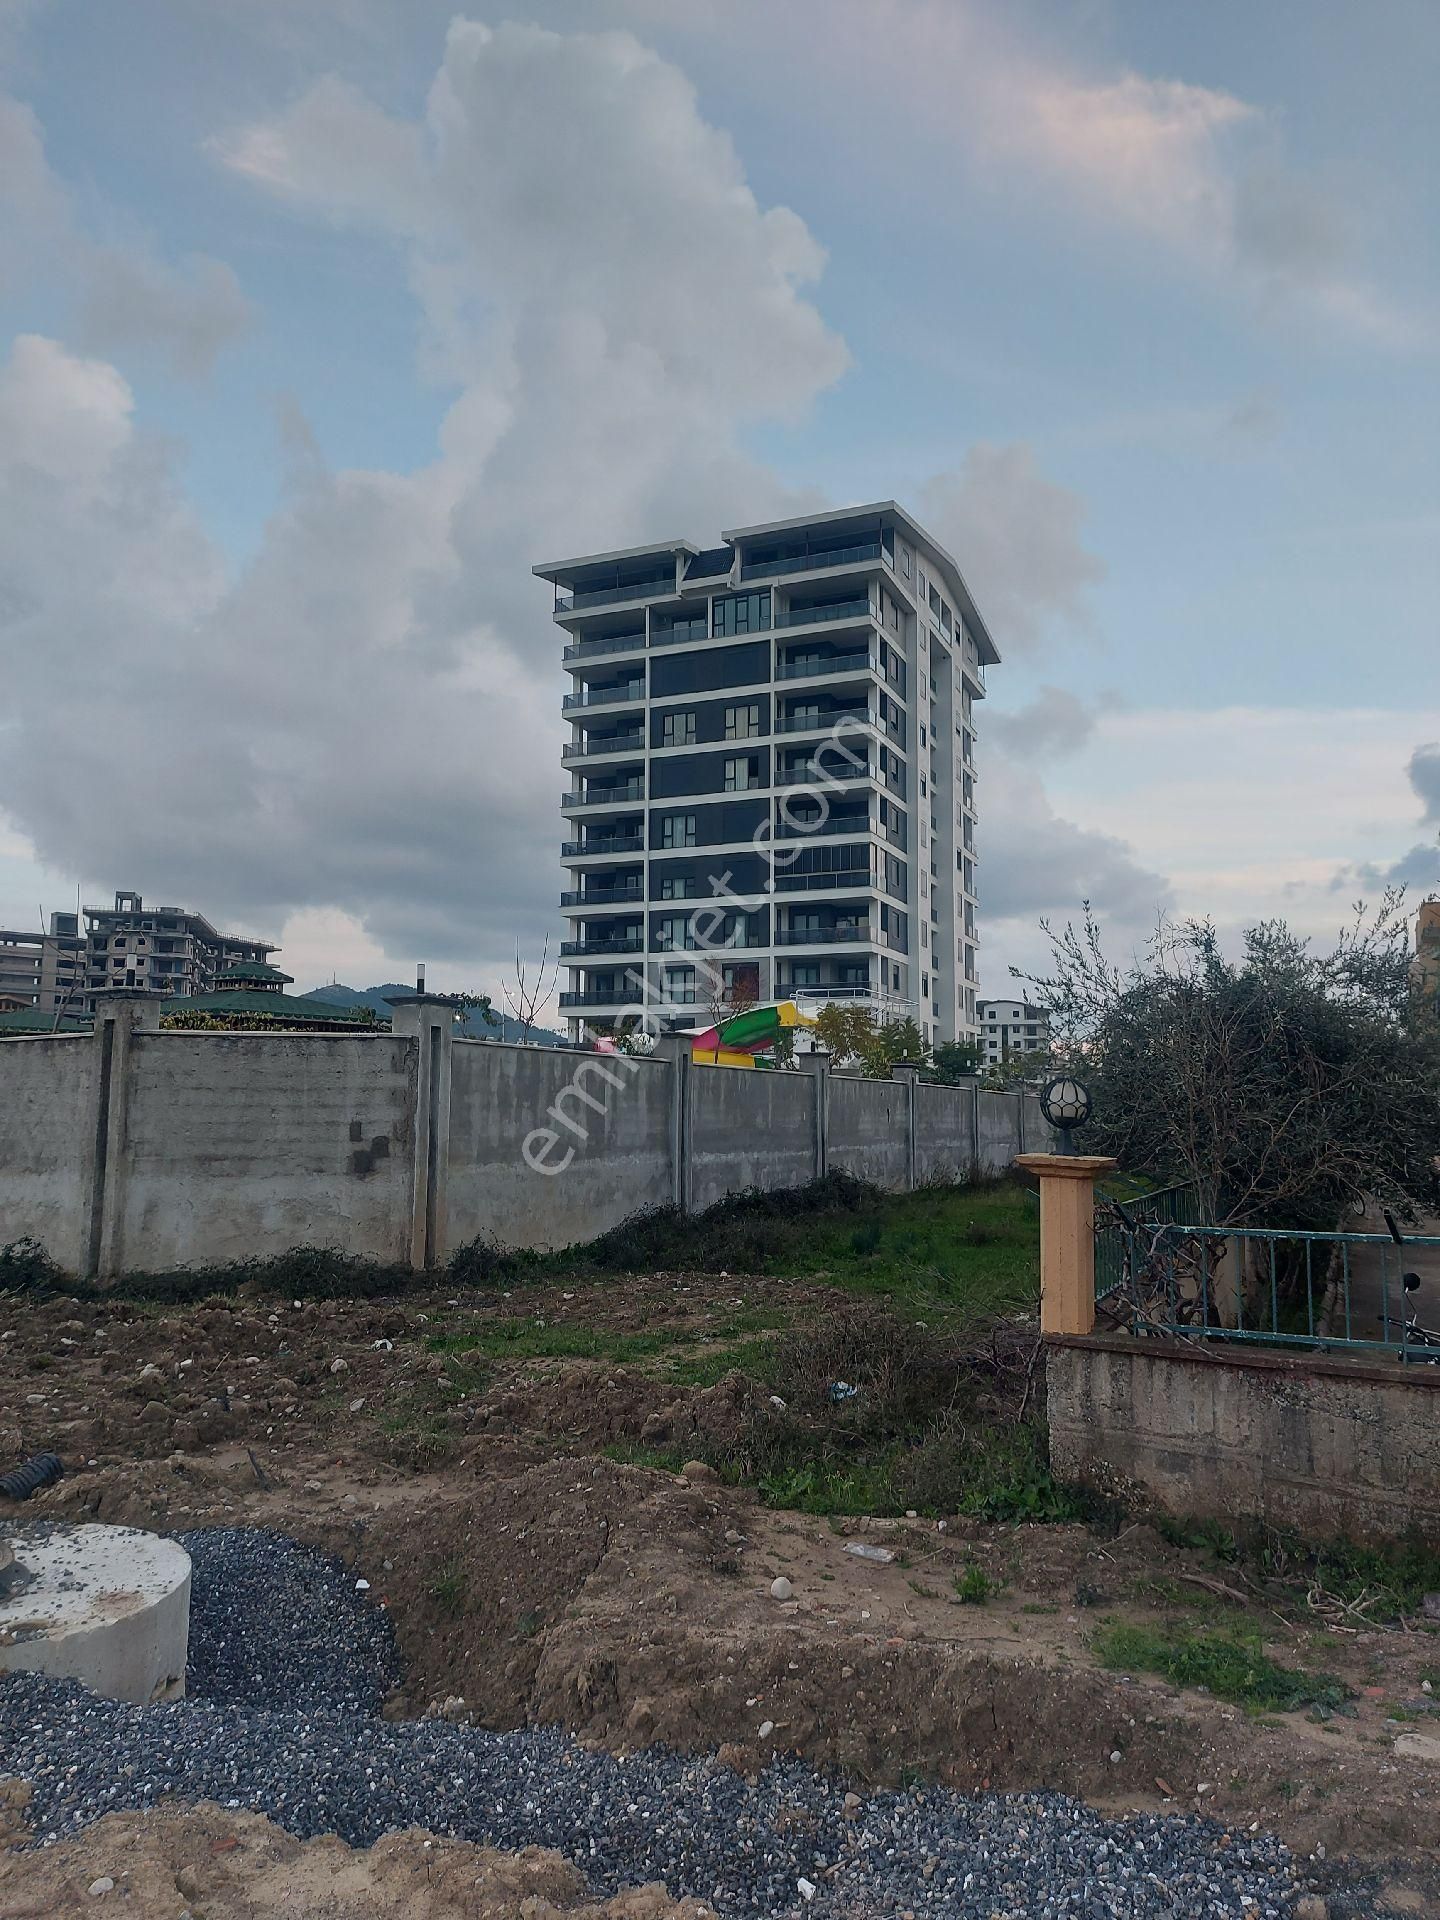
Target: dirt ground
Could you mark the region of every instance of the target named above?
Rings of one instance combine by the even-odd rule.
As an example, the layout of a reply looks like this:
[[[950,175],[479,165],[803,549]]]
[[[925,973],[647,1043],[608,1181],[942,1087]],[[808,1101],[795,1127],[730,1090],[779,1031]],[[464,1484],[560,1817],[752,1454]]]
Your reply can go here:
[[[682,1383],[742,1315],[823,1315],[835,1302],[824,1287],[772,1281],[658,1276],[589,1286],[298,1305],[260,1300],[164,1310],[116,1302],[0,1300],[0,1468],[52,1447],[70,1470],[24,1517],[87,1517],[156,1528],[262,1523],[339,1553],[392,1615],[407,1679],[386,1710],[402,1718],[442,1704],[493,1728],[556,1723],[618,1751],[660,1740],[683,1750],[714,1749],[747,1773],[784,1750],[874,1784],[931,1777],[964,1789],[1051,1786],[1111,1810],[1193,1807],[1235,1827],[1259,1821],[1302,1850],[1354,1855],[1390,1877],[1385,1911],[1440,1911],[1434,1832],[1440,1740],[1422,1683],[1440,1667],[1440,1638],[1317,1614],[1283,1618],[1217,1580],[1213,1563],[1137,1523],[1110,1539],[1078,1526],[990,1526],[960,1519],[830,1520],[770,1509],[704,1467],[678,1474],[627,1463],[626,1450],[717,1451],[736,1436],[755,1387],[735,1371],[704,1388]],[[203,1837],[206,1920],[281,1912],[268,1888],[314,1884],[305,1913],[345,1916],[517,1911],[523,1888],[538,1920],[581,1899],[572,1871],[547,1855],[504,1860],[455,1843],[402,1835],[360,1855],[326,1840],[303,1847],[260,1820],[206,1810],[187,1827]],[[1356,1689],[1353,1715],[1253,1717],[1208,1695],[1102,1669],[1090,1647],[1099,1622],[1177,1618],[1258,1629],[1276,1660],[1334,1673]],[[166,1880],[168,1905],[128,1904],[131,1914],[174,1914],[175,1871],[195,1868],[170,1822],[117,1816],[65,1847],[0,1856],[0,1916],[53,1913],[46,1894],[126,1860],[135,1892]],[[545,1337],[602,1326],[611,1341],[665,1329],[677,1347],[622,1364],[602,1359],[459,1356],[436,1343],[522,1321]],[[963,1603],[955,1581],[978,1566],[991,1588],[985,1605]],[[647,1893],[603,1910],[618,1915],[680,1912]],[[783,1574],[793,1596],[776,1601],[770,1583]]]

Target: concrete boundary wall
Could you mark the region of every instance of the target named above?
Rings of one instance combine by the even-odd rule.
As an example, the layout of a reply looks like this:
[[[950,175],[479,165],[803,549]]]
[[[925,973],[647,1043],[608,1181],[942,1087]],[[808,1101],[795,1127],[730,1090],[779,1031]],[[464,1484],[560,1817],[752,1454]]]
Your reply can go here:
[[[1418,1527],[1430,1538],[1440,1532],[1440,1368],[1233,1350],[1098,1336],[1059,1336],[1046,1341],[1046,1373],[1051,1462],[1055,1475],[1122,1496],[1132,1493],[1173,1516],[1266,1523],[1316,1537],[1388,1538]]]
[[[554,1248],[590,1239],[639,1211],[666,1203],[697,1211],[744,1188],[788,1188],[843,1169],[891,1190],[1004,1169],[1018,1151],[1050,1144],[1033,1097],[918,1084],[915,1069],[900,1068],[891,1082],[832,1075],[825,1055],[804,1055],[798,1073],[692,1067],[684,1042],[666,1041],[647,1060],[456,1039],[448,1002],[418,998],[397,1005],[391,1034],[159,1031],[148,995],[107,994],[92,1035],[0,1039],[0,1244],[35,1239],[65,1272],[84,1278],[264,1258],[307,1244],[423,1269],[479,1236],[507,1246]]]

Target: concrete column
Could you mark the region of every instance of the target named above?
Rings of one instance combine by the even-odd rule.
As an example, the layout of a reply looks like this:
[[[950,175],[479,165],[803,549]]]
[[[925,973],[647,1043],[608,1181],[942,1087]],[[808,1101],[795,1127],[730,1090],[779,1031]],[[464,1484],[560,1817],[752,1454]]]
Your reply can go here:
[[[413,1124],[412,1199],[407,1258],[416,1271],[440,1266],[448,1256],[448,1214],[446,1194],[449,1154],[452,1055],[456,1001],[448,997],[418,993],[387,999],[392,1009],[392,1032],[413,1040],[416,1047]]]
[[[667,1034],[657,1038],[652,1057],[668,1061],[671,1073],[671,1097],[670,1122],[672,1179],[672,1204],[682,1212],[690,1212],[693,1109],[693,1043],[687,1035]]]
[[[814,1177],[818,1180],[824,1178],[828,1171],[828,1120],[829,1090],[832,1056],[825,1049],[814,1048],[797,1056],[800,1069],[813,1075],[815,1095],[813,1117],[814,1139]]]
[[[91,1152],[90,1213],[86,1278],[115,1278],[124,1271],[123,1224],[127,1161],[127,1118],[130,1086],[134,1072],[133,1035],[159,1031],[161,997],[139,988],[98,989],[92,1043],[97,1052],[95,1121]]]
[[[1093,1332],[1095,1319],[1095,1271],[1093,1217],[1094,1185],[1097,1175],[1111,1170],[1119,1163],[1104,1156],[1036,1154],[1019,1156],[1013,1164],[1038,1175],[1040,1187],[1041,1272],[1041,1333],[1083,1335]]]
[[[911,1062],[902,1062],[891,1065],[891,1079],[907,1087],[907,1189],[914,1192],[917,1182],[918,1088],[920,1073],[919,1064]]]

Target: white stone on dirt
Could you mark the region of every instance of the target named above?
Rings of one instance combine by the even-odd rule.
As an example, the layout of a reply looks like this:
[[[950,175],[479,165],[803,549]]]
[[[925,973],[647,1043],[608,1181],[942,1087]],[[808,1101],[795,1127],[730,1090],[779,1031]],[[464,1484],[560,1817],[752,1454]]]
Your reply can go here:
[[[794,1589],[790,1580],[784,1576],[778,1576],[772,1582],[770,1588],[771,1597],[779,1602],[787,1601],[792,1598]]]
[[[348,1363],[342,1358],[337,1357],[333,1359],[330,1365],[330,1371],[332,1375],[337,1375],[348,1371]]]
[[[850,1541],[843,1550],[848,1554],[878,1564],[891,1564],[895,1557],[892,1550],[861,1541]]]
[[[1428,1735],[1405,1733],[1395,1739],[1394,1750],[1398,1756],[1432,1762],[1440,1762],[1440,1739]]]
[[[768,1719],[761,1722],[758,1731],[758,1737],[762,1739],[768,1739],[774,1731],[774,1722]]]
[[[113,1891],[115,1884],[113,1877],[107,1875],[98,1878],[88,1885],[87,1893],[92,1898],[101,1898]]]
[[[1119,1764],[1122,1760],[1123,1756],[1121,1751],[1117,1749],[1111,1751],[1109,1755],[1109,1759],[1112,1764]]]

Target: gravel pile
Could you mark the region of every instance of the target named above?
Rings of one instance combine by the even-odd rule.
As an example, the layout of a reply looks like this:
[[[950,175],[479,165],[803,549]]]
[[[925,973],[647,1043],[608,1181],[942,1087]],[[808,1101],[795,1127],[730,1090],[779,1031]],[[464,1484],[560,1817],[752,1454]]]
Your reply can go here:
[[[332,1830],[356,1845],[411,1825],[507,1848],[543,1844],[570,1856],[604,1892],[655,1879],[737,1917],[812,1912],[944,1914],[954,1920],[1199,1920],[1280,1920],[1304,1886],[1281,1843],[1182,1815],[1110,1820],[1059,1794],[959,1796],[939,1789],[880,1793],[846,1805],[845,1786],[792,1762],[771,1765],[755,1786],[719,1763],[651,1750],[627,1760],[584,1751],[557,1730],[493,1734],[437,1719],[391,1725],[376,1712],[395,1665],[387,1622],[336,1563],[273,1534],[226,1528],[182,1537],[195,1559],[190,1698],[145,1709],[99,1700],[75,1685],[20,1674],[0,1679],[0,1770],[32,1783],[34,1828],[46,1840],[72,1832],[110,1811],[200,1797],[264,1813],[303,1838]]]

